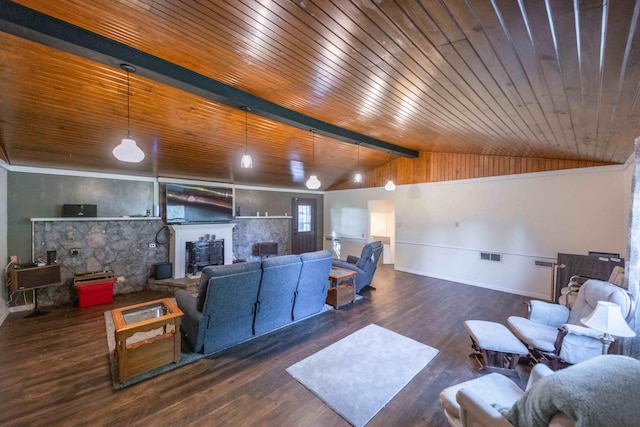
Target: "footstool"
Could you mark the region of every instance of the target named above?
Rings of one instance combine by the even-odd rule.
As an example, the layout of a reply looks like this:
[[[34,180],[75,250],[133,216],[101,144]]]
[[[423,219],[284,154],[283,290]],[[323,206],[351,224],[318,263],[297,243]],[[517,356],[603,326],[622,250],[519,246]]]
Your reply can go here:
[[[474,357],[480,365],[479,372],[496,372],[508,375],[517,375],[515,369],[517,365],[520,355],[528,355],[528,348],[505,326],[495,322],[479,320],[469,320],[464,322],[464,326],[471,338],[472,344],[472,348],[477,352],[471,354],[470,357]]]

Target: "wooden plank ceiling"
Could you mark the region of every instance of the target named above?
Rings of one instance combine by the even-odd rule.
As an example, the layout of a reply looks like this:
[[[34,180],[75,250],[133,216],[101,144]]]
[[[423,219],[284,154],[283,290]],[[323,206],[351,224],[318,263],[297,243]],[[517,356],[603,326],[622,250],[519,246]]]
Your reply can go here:
[[[306,116],[392,144],[421,152],[418,160],[399,159],[383,150],[361,147],[319,134],[314,138],[308,128],[284,124],[256,114],[248,114],[246,147],[254,159],[254,169],[244,170],[238,166],[245,149],[245,112],[141,75],[131,74],[131,133],[147,156],[141,164],[123,164],[112,157],[111,151],[127,133],[127,77],[121,69],[7,32],[0,33],[0,158],[11,165],[51,167],[296,188],[301,188],[312,171],[323,181],[321,189],[346,188],[355,169],[373,172],[366,186],[384,185],[380,170],[392,159],[396,167],[386,167],[395,176],[413,161],[419,173],[404,174],[403,183],[470,177],[473,173],[442,172],[442,168],[472,169],[487,158],[500,159],[493,175],[625,162],[632,152],[639,129],[640,54],[639,1],[612,0],[244,0],[181,2],[154,0],[85,1],[81,0],[0,0],[0,20],[4,5],[18,4],[147,53]],[[459,163],[441,161],[447,155]]]

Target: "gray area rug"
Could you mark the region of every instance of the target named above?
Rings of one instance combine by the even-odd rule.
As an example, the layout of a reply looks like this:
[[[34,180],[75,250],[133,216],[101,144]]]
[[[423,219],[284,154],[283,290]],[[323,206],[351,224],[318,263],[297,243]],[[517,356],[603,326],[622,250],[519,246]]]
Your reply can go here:
[[[439,353],[436,349],[378,326],[371,324],[299,362],[287,368],[287,372],[311,391],[348,422],[357,427],[364,426],[418,373]]]
[[[224,350],[220,350],[212,354],[204,354],[191,352],[187,343],[183,339],[181,345],[181,357],[179,363],[171,363],[149,371],[145,373],[134,376],[122,383],[118,382],[118,365],[115,356],[115,333],[112,315],[110,311],[105,311],[104,316],[105,324],[108,348],[108,353],[113,389],[121,389],[180,367],[191,363],[206,357],[214,356]],[[324,312],[333,310],[332,306],[326,304],[320,312],[292,323],[296,323],[308,319]],[[146,338],[142,334],[137,338],[135,333],[134,341]],[[281,327],[286,328],[292,324]],[[265,334],[267,334],[275,331],[270,331]],[[256,336],[250,339],[258,338]]]

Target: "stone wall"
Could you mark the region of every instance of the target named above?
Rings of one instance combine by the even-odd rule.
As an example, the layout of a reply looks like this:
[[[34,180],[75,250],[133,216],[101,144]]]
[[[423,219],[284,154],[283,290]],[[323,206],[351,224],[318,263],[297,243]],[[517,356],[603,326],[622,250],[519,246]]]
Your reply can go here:
[[[156,236],[165,225],[163,221],[157,219],[127,220],[95,220],[74,221],[37,221],[33,223],[33,236],[34,260],[40,259],[46,261],[47,251],[55,250],[60,265],[63,285],[38,289],[38,302],[40,306],[73,304],[77,304],[77,293],[73,287],[73,277],[77,274],[106,270],[113,270],[118,279],[114,287],[114,294],[128,293],[143,290],[152,274],[155,263],[168,261],[169,246],[167,236],[164,232],[160,233],[159,240],[163,245],[156,242]],[[289,254],[291,219],[285,218],[262,218],[242,219],[238,218],[233,229],[233,259],[244,259],[248,261],[260,261],[259,257],[252,255],[253,245],[260,242],[278,242],[278,255]],[[157,243],[155,248],[149,248],[149,243]],[[25,294],[26,301],[31,299],[29,294]],[[14,295],[12,299],[17,300],[19,295]],[[72,251],[77,251],[77,255],[72,255]]]
[[[38,291],[38,301],[40,305],[62,305],[77,302],[77,294],[73,286],[73,275],[104,270],[113,270],[118,278],[114,288],[114,294],[128,293],[143,290],[151,274],[153,265],[158,262],[166,262],[168,258],[168,245],[157,244],[156,248],[150,248],[148,243],[156,243],[156,235],[165,226],[161,220],[122,220],[49,221],[33,223],[33,231],[34,259],[46,260],[48,251],[55,249],[64,285],[43,288]],[[77,251],[77,255],[72,255],[72,251]]]
[[[291,218],[255,218],[247,219],[235,218],[236,225],[233,230],[233,253],[235,259],[243,259],[247,261],[260,261],[260,257],[252,256],[252,249],[254,244],[262,242],[278,242],[278,255],[285,255],[290,253],[290,238]]]

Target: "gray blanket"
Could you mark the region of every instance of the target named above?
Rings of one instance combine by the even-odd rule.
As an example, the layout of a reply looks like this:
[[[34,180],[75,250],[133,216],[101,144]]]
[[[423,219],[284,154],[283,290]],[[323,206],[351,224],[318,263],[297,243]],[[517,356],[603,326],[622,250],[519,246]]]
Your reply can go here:
[[[618,427],[635,427],[640,425],[640,361],[625,356],[608,355],[597,357],[561,370],[541,379],[532,387],[509,409],[499,409],[514,426],[531,427],[546,427],[556,412],[564,412],[579,427],[613,426]]]

